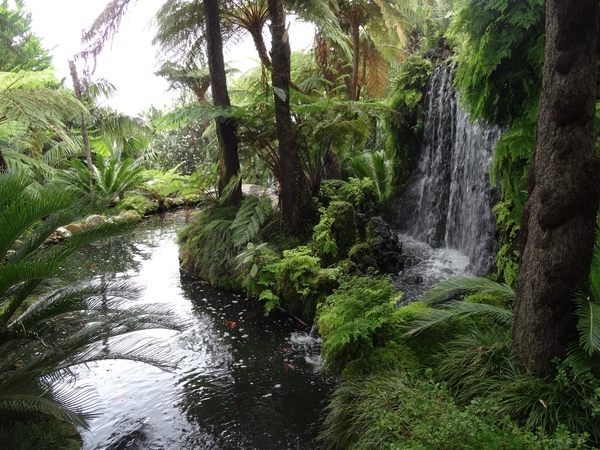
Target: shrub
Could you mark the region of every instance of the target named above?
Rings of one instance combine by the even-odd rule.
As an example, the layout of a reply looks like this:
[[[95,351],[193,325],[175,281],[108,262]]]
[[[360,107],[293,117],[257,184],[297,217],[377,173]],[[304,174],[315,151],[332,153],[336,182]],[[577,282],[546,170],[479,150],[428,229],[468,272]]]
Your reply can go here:
[[[393,326],[392,317],[398,297],[392,285],[387,277],[376,279],[369,277],[355,277],[343,281],[335,292],[327,297],[326,301],[319,305],[317,312],[317,323],[323,341],[321,350],[325,360],[326,367],[335,374],[341,374],[350,363],[353,372],[363,371],[368,372],[375,361],[370,359],[374,355],[378,362],[389,357],[400,362],[390,354],[384,358],[380,352],[373,353],[377,347],[385,348],[388,341],[388,328]]]
[[[588,448],[585,444],[586,436],[570,434],[564,427],[559,427],[550,436],[541,431],[532,432],[521,428],[507,418],[497,420],[497,404],[494,400],[475,399],[465,407],[457,406],[444,383],[437,383],[430,378],[415,377],[395,371],[382,373],[368,378],[347,380],[333,394],[325,422],[326,430],[320,435],[327,449],[354,450],[373,449],[434,450],[483,449],[489,450],[562,449]]]
[[[158,203],[152,201],[148,199],[144,196],[139,194],[133,194],[124,198],[116,207],[121,211],[133,211],[141,216],[157,211],[159,207]]]

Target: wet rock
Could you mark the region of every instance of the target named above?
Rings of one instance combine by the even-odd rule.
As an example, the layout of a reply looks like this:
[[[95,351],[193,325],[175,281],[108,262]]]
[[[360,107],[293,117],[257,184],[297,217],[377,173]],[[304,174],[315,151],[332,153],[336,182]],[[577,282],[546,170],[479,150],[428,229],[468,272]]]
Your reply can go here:
[[[361,223],[365,234],[366,242],[356,245],[352,250],[350,254],[350,258],[359,268],[364,273],[368,267],[373,267],[382,273],[390,273],[395,274],[404,268],[405,263],[402,254],[402,244],[399,242],[397,234],[393,232],[388,224],[379,216],[372,217],[368,219],[363,215],[358,215],[357,222]]]
[[[104,218],[102,216],[95,214],[97,215],[92,215],[88,217],[87,218],[85,222],[87,227],[93,227],[101,225],[105,222]]]
[[[135,220],[140,220],[140,216],[135,213],[132,211],[125,211],[121,213],[114,219],[118,222],[128,221]]]
[[[71,232],[65,227],[60,227],[52,233],[46,240],[46,244],[54,244],[72,236]]]
[[[65,228],[72,234],[75,234],[84,230],[84,225],[82,224],[78,224],[72,223],[74,224],[69,224],[64,227]]]

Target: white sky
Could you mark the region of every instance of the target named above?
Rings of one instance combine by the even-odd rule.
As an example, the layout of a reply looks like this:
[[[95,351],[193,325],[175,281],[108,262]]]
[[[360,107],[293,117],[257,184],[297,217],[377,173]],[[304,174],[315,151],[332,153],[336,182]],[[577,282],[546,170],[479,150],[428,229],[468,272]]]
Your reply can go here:
[[[106,46],[99,58],[94,76],[106,79],[117,87],[117,93],[106,103],[111,107],[133,116],[153,105],[160,107],[171,103],[176,94],[171,91],[167,92],[168,86],[165,80],[153,74],[158,68],[155,48],[150,44],[155,32],[149,26],[153,16],[158,10],[165,0],[139,0],[131,5],[112,44]],[[68,68],[68,60],[83,49],[81,42],[82,29],[89,27],[110,0],[26,0],[26,9],[32,13],[32,28],[34,33],[42,39],[44,47],[51,50],[54,65],[58,79],[66,78],[67,85],[72,86]],[[247,40],[226,51],[225,58],[235,67],[241,70],[246,70],[254,65],[258,57],[250,40]],[[308,45],[314,35],[307,25],[302,25],[302,31],[292,34],[291,43],[295,49]],[[266,37],[266,42],[269,47],[270,37]]]

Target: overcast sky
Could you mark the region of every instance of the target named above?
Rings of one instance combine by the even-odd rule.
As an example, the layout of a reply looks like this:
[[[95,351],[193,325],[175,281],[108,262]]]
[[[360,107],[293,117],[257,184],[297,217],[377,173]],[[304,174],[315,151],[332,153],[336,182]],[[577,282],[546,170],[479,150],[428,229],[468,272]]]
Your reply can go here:
[[[118,110],[134,116],[151,105],[161,107],[172,102],[174,93],[166,92],[168,87],[166,81],[153,75],[157,68],[156,49],[150,44],[155,32],[149,27],[153,16],[165,0],[138,0],[129,10],[112,45],[107,46],[99,57],[94,77],[105,78],[117,87],[118,91],[108,104]],[[26,0],[26,9],[32,13],[32,27],[35,34],[43,39],[43,45],[51,51],[58,79],[66,78],[67,84],[71,87],[71,81],[68,69],[68,60],[83,49],[81,42],[82,30],[90,26],[110,0]],[[251,68],[257,58],[252,43],[248,40],[227,50],[225,57],[234,67],[244,70]],[[291,43],[294,48],[306,46],[312,34],[305,25],[301,32],[292,34]]]

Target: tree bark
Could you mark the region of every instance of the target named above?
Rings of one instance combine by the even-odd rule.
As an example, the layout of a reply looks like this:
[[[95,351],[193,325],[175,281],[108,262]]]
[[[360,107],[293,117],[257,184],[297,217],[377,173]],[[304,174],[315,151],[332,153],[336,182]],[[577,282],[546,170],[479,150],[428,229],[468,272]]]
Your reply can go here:
[[[207,57],[211,82],[213,101],[215,106],[226,107],[231,106],[227,88],[226,75],[223,54],[223,45],[220,24],[218,0],[203,0],[206,32]],[[234,177],[239,176],[240,167],[238,151],[237,124],[234,119],[217,119],[216,124],[219,147],[219,168],[220,174],[218,187],[220,196],[224,193],[225,187]],[[228,196],[225,202],[226,205],[238,205],[242,198],[241,183],[237,183]]]
[[[8,170],[8,166],[4,158],[2,151],[0,149],[0,174]]]
[[[353,46],[352,65],[352,70],[348,91],[348,99],[352,101],[358,100],[357,90],[358,86],[358,77],[360,61],[360,23],[357,17],[352,17],[351,26],[352,42]]]
[[[600,194],[599,177],[600,164],[594,145],[594,124],[596,81],[596,55],[598,0],[546,0],[546,41],[542,91],[537,122],[537,138],[528,177],[528,200],[521,221],[520,242],[521,260],[514,307],[513,343],[516,360],[524,368],[540,376],[548,376],[556,370],[552,361],[555,357],[563,358],[569,343],[577,340],[575,305],[572,299],[574,290],[588,279],[595,238],[596,223]]]
[[[279,145],[279,160],[281,173],[279,197],[284,228],[293,235],[302,235],[308,232],[316,216],[316,208],[313,201],[303,172],[292,126],[289,95],[290,77],[290,48],[286,26],[286,17],[282,0],[269,0],[268,5],[271,18],[272,50],[272,81],[274,92],[276,126]]]
[[[82,139],[86,161],[87,167],[91,174],[94,169],[93,163],[91,157],[91,150],[89,142],[89,137],[87,125],[84,118],[83,114],[81,114],[81,131]],[[76,97],[83,105],[83,98],[80,80],[79,79],[74,61],[69,61],[70,74],[72,78],[73,86]]]

